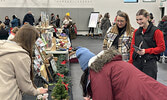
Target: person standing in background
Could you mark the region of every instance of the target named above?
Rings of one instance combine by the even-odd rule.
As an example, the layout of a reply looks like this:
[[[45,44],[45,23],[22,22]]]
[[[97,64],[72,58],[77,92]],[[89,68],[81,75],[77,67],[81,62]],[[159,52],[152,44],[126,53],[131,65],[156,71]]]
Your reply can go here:
[[[51,17],[50,24],[54,25],[55,27],[56,23],[55,17],[54,13],[51,13]]]
[[[12,28],[17,27],[18,27],[18,20],[15,15],[12,16],[13,20],[11,21],[12,27]]]
[[[159,22],[158,27],[163,33],[165,42],[165,48],[166,48],[164,52],[160,54],[160,58],[159,62],[162,63],[163,55],[163,53],[165,57],[165,61],[163,62],[167,63],[167,15],[166,15],[164,16],[163,16],[161,21]]]
[[[157,78],[157,70],[158,72],[157,65],[157,61],[159,58],[159,54],[165,51],[165,44],[163,34],[160,30],[149,21],[150,17],[148,12],[144,9],[140,9],[136,14],[136,20],[139,25],[139,28],[135,30],[133,36],[131,44],[130,57],[129,63],[131,63],[140,70],[146,74],[150,76],[156,80]],[[134,46],[136,46],[140,49],[135,49]]]
[[[33,26],[35,21],[34,16],[33,16],[31,11],[27,11],[29,12],[24,16],[23,21],[23,26],[25,22],[27,22],[31,25]]]
[[[101,24],[102,36],[104,37],[105,36],[107,31],[109,28],[110,26],[111,28],[111,23],[109,17],[110,19],[110,17],[109,13],[105,13],[105,14],[102,20],[101,19]]]
[[[2,23],[0,25],[0,40],[7,40],[7,39],[9,35],[7,30],[5,30],[5,25],[6,24]]]
[[[130,52],[130,47],[131,41],[133,34],[134,28],[132,27],[131,26],[128,14],[124,12],[120,11],[116,17],[116,21],[115,25],[110,28],[112,29],[109,29],[105,36],[103,43],[103,50],[109,49],[110,48],[114,46],[122,55],[122,57],[124,61],[128,61],[129,60]]]
[[[99,37],[103,37],[102,36],[101,23],[102,18],[102,14],[99,14],[97,24],[97,32],[99,36]]]
[[[115,17],[114,22],[111,24],[114,25],[116,24],[116,21],[117,17],[116,19],[117,15],[121,12],[121,10],[119,10],[118,9],[117,14]]]
[[[65,32],[70,39],[69,28],[71,25],[70,23],[72,23],[72,20],[70,16],[70,13],[69,12],[67,13],[66,14],[63,21],[63,26],[61,27],[63,27]]]
[[[154,17],[152,13],[150,13],[150,22],[154,23],[152,24],[155,25],[155,21]]]
[[[19,18],[15,15],[17,20],[18,20],[18,27],[20,28],[21,27],[21,23]]]
[[[59,28],[60,28],[60,19],[58,13],[56,16],[56,27]]]
[[[5,22],[4,23],[6,28],[4,28],[8,31],[10,28],[10,20],[8,16],[5,16]]]
[[[41,88],[36,88],[36,87],[33,83],[33,70],[32,57],[33,53],[32,53],[35,42],[39,36],[39,32],[32,26],[28,24],[26,24],[21,27],[13,39],[9,41],[10,40],[1,40],[0,43],[0,84],[1,82],[0,91],[0,96],[1,100],[22,100],[22,97],[23,93],[29,94],[34,96],[37,95],[46,93],[48,90],[49,89]]]

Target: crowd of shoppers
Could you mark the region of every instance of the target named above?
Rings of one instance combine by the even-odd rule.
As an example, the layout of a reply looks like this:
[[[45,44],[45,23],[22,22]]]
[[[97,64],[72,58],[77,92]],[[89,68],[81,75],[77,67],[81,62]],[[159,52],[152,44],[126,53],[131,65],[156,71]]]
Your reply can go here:
[[[166,41],[167,37],[167,16],[165,15],[160,22],[157,27],[155,26],[153,14],[148,12],[144,9],[140,9],[136,14],[136,21],[140,28],[134,29],[131,25],[130,20],[128,14],[124,12],[119,10],[115,18],[115,21],[113,25],[111,25],[109,13],[106,13],[103,18],[100,14],[97,22],[98,33],[104,37],[103,45],[103,49],[100,53],[96,55],[87,49],[88,48],[79,47],[76,52],[76,55],[79,61],[81,68],[84,72],[81,78],[81,83],[83,90],[83,95],[85,100],[93,99],[94,100],[143,100],[166,100],[167,96],[167,87],[163,85],[156,81],[158,68],[157,67],[157,61],[162,62],[164,53],[165,64],[167,61]],[[1,43],[0,52],[1,65],[0,69],[1,81],[0,94],[2,99],[10,99],[21,100],[22,96],[22,92],[29,94],[34,95],[42,94],[47,92],[47,89],[41,88],[35,88],[33,81],[33,77],[32,54],[33,46],[36,40],[39,36],[38,32],[33,26],[35,22],[33,14],[29,11],[24,17],[23,21],[23,26],[19,29],[19,18],[15,15],[12,16],[13,20],[10,20],[8,16],[5,16],[5,22],[0,24],[0,45]],[[65,34],[70,37],[70,32],[69,28],[71,27],[72,20],[69,13],[66,14],[62,22]],[[59,15],[55,16],[52,12],[51,17],[50,24],[54,25],[56,28],[60,28],[60,20]],[[90,28],[90,33],[92,32],[94,37],[94,29]],[[10,37],[9,35],[9,31],[8,31],[12,26]],[[17,63],[15,60],[17,56]],[[30,23],[25,25],[25,23]],[[6,69],[2,68],[5,67]],[[41,16],[40,19],[41,22]]]

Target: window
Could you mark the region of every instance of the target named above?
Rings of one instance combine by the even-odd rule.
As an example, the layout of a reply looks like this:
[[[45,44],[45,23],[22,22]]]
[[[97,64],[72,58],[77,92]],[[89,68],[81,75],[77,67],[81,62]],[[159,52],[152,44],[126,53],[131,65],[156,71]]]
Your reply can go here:
[[[161,0],[161,2],[165,2],[167,0]]]
[[[143,0],[143,2],[156,2],[156,0]]]
[[[137,0],[124,0],[124,3],[137,3],[139,1]]]

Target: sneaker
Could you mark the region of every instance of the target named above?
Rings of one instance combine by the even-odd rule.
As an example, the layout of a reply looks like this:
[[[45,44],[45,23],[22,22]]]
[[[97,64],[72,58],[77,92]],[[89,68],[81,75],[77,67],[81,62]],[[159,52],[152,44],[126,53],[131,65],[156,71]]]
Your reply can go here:
[[[164,62],[167,63],[167,58],[165,58]]]
[[[162,63],[162,57],[159,58],[161,59],[157,62]]]

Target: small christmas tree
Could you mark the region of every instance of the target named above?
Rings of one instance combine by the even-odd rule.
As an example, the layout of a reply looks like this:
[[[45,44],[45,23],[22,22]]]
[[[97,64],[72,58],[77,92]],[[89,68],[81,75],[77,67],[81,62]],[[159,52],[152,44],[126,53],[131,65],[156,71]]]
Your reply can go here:
[[[55,86],[52,91],[52,94],[51,94],[54,99],[59,100],[68,99],[69,98],[68,93],[68,92],[65,88],[64,84],[62,84],[62,80],[60,77],[58,81],[55,85]]]

